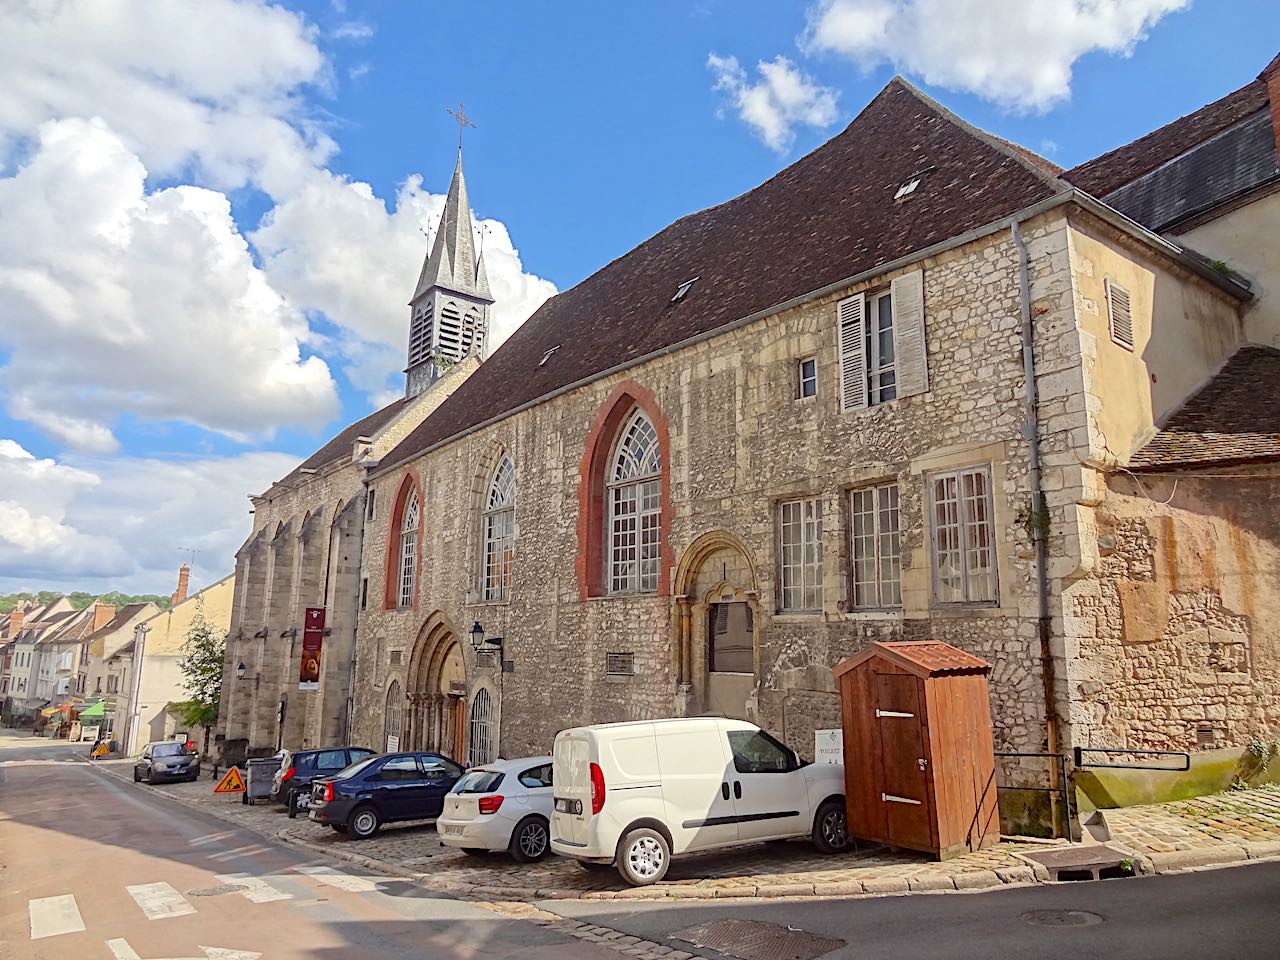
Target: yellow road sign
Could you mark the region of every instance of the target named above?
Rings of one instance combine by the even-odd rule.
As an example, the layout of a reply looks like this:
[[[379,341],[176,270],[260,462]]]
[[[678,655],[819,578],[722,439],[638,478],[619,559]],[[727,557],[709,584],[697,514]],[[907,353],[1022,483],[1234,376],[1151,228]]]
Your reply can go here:
[[[108,755],[109,751],[108,741],[104,740],[95,747],[91,753],[91,757],[103,757]]]
[[[237,767],[231,767],[215,787],[213,793],[218,794],[243,793],[246,789],[244,781],[240,772]]]

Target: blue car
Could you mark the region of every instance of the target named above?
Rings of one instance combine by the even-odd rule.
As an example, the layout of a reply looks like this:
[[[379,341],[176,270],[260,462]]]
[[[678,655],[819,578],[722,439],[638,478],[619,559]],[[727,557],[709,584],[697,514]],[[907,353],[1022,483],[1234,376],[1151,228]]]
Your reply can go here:
[[[334,776],[315,780],[311,784],[310,819],[353,838],[363,839],[374,836],[384,823],[438,818],[442,812],[445,797],[464,772],[463,767],[441,754],[429,752],[381,754],[355,763]]]

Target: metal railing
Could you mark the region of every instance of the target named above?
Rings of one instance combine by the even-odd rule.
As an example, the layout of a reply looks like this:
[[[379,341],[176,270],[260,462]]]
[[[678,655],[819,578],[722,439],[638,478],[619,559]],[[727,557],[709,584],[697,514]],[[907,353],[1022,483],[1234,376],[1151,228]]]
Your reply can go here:
[[[1093,768],[1132,769],[1154,772],[1185,772],[1191,769],[1191,755],[1185,751],[1152,750],[1129,748],[1089,748],[1077,746],[1074,750],[1074,766],[1079,769]],[[1160,757],[1164,756],[1181,758],[1182,766],[1151,766],[1139,763],[1085,762],[1084,756],[1091,753],[1112,756],[1128,756],[1139,755]]]
[[[1056,761],[1057,769],[1057,786],[1053,785],[1051,776],[1049,786],[1042,787],[1013,785],[997,785],[997,789],[1043,793],[1049,796],[1051,816],[1053,820],[1055,832],[1069,839],[1074,839],[1072,827],[1072,807],[1070,793],[1070,781],[1068,775],[1068,754],[1053,752],[996,751],[994,755],[998,758],[1016,759],[1025,758]]]

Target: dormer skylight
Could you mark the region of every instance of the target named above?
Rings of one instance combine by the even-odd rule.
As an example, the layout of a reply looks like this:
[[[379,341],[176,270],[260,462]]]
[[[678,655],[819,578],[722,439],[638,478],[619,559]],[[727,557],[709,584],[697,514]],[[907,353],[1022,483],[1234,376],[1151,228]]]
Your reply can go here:
[[[676,291],[672,297],[670,302],[675,303],[684,298],[692,287],[700,277],[695,277],[679,284]]]
[[[560,345],[558,344],[545,351],[543,356],[537,365],[540,367],[546,364],[557,350],[560,349]]]
[[[919,174],[913,176],[899,186],[894,198],[895,201],[901,200],[914,192],[920,183],[923,175]]]

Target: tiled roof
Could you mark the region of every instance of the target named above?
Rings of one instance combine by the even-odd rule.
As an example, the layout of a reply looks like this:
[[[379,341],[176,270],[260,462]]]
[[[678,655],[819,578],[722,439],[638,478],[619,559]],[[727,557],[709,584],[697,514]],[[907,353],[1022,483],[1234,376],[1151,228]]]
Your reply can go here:
[[[1192,396],[1130,461],[1130,468],[1152,470],[1210,464],[1224,465],[1259,460],[1280,459],[1280,356],[1280,350],[1258,345],[1246,345],[1239,349],[1205,387]]]
[[[148,606],[150,602],[145,602],[128,604],[121,608],[110,621],[89,635],[86,639],[92,641],[114,632],[124,626],[134,617]]]
[[[897,641],[877,644],[886,650],[927,670],[932,674],[988,669],[990,664],[960,649],[939,641]]]
[[[1059,192],[1059,186],[1040,163],[963,123],[900,79],[894,79],[842,133],[753,190],[717,206],[684,217],[574,287],[549,300],[382,462],[389,466],[548,395],[694,338],[1000,219]],[[893,200],[900,185],[924,171],[919,187],[904,201]],[[679,284],[696,277],[697,281],[679,302],[670,302]]]
[[[301,477],[303,470],[319,470],[344,458],[350,456],[356,439],[360,437],[373,435],[403,409],[408,402],[408,398],[399,398],[388,405],[347,427],[299,465],[279,482],[288,483]]]
[[[1268,103],[1266,83],[1260,79],[1255,81],[1202,108],[1136,140],[1068,170],[1062,175],[1065,180],[1098,198],[1104,198],[1116,190],[1264,109]]]

